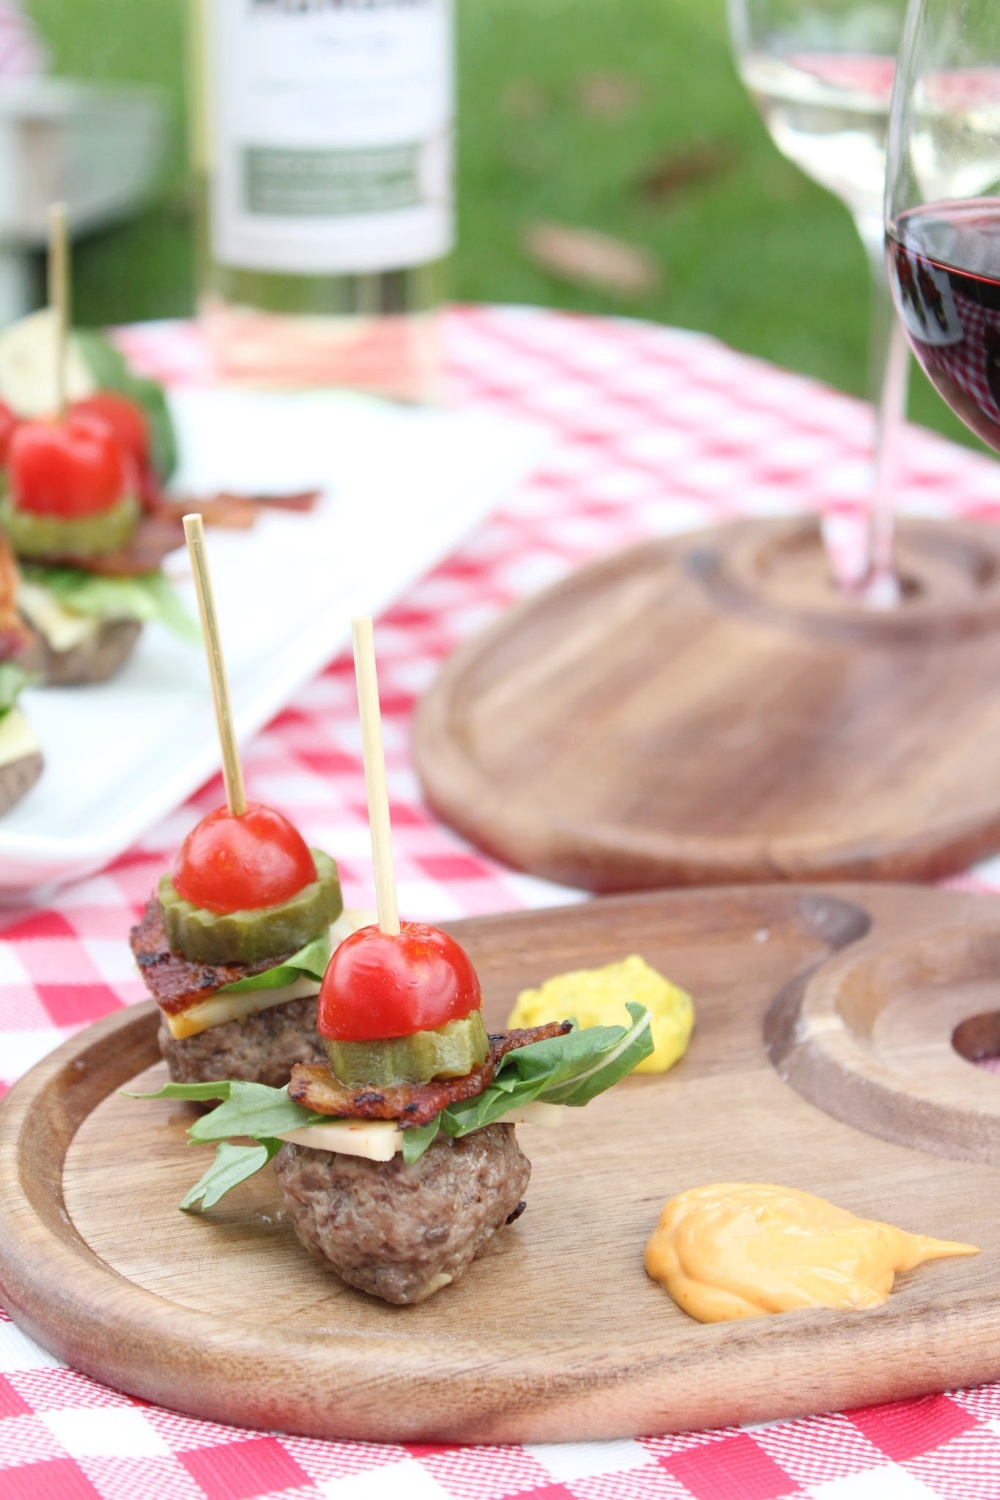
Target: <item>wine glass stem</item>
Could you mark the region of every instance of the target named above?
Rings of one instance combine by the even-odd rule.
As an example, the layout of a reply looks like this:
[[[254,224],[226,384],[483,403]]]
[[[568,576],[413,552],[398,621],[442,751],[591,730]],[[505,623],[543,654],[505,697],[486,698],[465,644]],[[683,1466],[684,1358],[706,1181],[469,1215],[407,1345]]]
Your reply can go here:
[[[864,557],[860,575],[862,598],[873,608],[891,607],[899,602],[901,591],[895,557],[895,501],[898,447],[905,416],[909,369],[909,352],[904,331],[895,312],[887,277],[882,223],[858,225],[872,272],[872,301],[870,375],[874,413],[873,482],[867,520]]]

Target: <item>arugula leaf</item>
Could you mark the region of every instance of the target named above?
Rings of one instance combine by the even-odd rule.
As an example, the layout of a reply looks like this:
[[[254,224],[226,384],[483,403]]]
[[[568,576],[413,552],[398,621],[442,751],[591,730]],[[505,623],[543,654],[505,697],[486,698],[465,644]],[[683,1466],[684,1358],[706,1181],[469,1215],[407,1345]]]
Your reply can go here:
[[[78,615],[108,620],[133,619],[144,623],[159,621],[181,638],[196,643],[201,641],[200,628],[189,614],[167,578],[159,571],[124,577],[112,577],[88,573],[77,569],[26,564],[21,567],[25,579],[48,589],[60,605],[70,612]]]
[[[144,410],[149,427],[150,439],[150,463],[161,483],[166,484],[174,473],[178,460],[178,443],[172,417],[164,390],[157,382],[149,378],[132,375],[131,383],[127,392]]]
[[[190,1139],[197,1142],[217,1141],[235,1136],[248,1136],[258,1140],[315,1123],[319,1117],[290,1099],[285,1089],[274,1089],[258,1083],[232,1081],[229,1097],[214,1110],[195,1121],[188,1131]]]
[[[151,463],[160,481],[167,482],[177,465],[177,443],[175,430],[163,389],[156,381],[133,373],[121,352],[96,330],[76,329],[72,336],[75,345],[99,388],[123,394],[141,407],[146,417],[149,430]]]
[[[211,1208],[229,1191],[264,1167],[271,1161],[283,1144],[281,1140],[265,1138],[257,1146],[240,1146],[224,1143],[218,1146],[214,1162],[180,1203],[179,1207],[186,1211],[197,1211],[199,1201],[202,1210]]]
[[[405,1163],[409,1165],[417,1162],[440,1133],[440,1114],[423,1126],[406,1128],[403,1132],[402,1153]]]
[[[0,663],[0,717],[14,707],[20,691],[28,684],[38,679],[14,661],[7,660]]]
[[[197,1083],[167,1083],[158,1091],[147,1093],[123,1092],[126,1097],[145,1099],[176,1099],[199,1102],[217,1099],[221,1101],[216,1108],[193,1123],[188,1130],[190,1140],[200,1142],[219,1140],[234,1136],[248,1136],[260,1139],[327,1120],[327,1116],[313,1113],[291,1100],[286,1090],[241,1080],[223,1080]]]
[[[233,1084],[229,1079],[211,1082],[185,1083],[169,1082],[156,1092],[136,1093],[128,1091],[122,1091],[125,1097],[144,1099],[155,1099],[166,1098],[202,1102],[213,1099],[228,1100]]]
[[[505,1113],[535,1100],[580,1107],[624,1077],[653,1050],[651,1016],[645,1008],[631,1001],[627,1007],[633,1022],[630,1027],[596,1027],[580,1029],[512,1051],[502,1060],[493,1084],[477,1097],[448,1106],[437,1116],[442,1132],[457,1138],[502,1118]]]
[[[628,1002],[626,1006],[633,1023],[628,1029],[612,1027],[589,1028],[569,1034],[562,1067],[555,1068],[544,1088],[536,1097],[548,1102],[576,1107],[581,1107],[629,1073],[654,1050],[651,1015],[640,1003]],[[579,1043],[596,1032],[603,1033],[608,1037],[608,1044],[596,1057],[592,1051],[589,1057]],[[509,1055],[519,1073],[525,1060],[514,1053]],[[574,1067],[568,1067],[570,1050],[575,1050]],[[548,1043],[533,1044],[544,1049]],[[618,1040],[611,1037],[614,1032],[619,1032]],[[529,1059],[529,1065],[536,1063],[538,1059]],[[523,1051],[534,1052],[533,1046]]]
[[[318,981],[322,979],[332,951],[332,942],[328,930],[311,941],[281,964],[260,974],[236,981],[222,987],[217,993],[238,993],[283,988],[304,975],[314,978]]]
[[[510,1111],[537,1099],[579,1108],[618,1081],[654,1050],[650,1014],[644,1007],[631,1001],[627,1007],[632,1021],[629,1027],[576,1028],[565,1034],[512,1051],[502,1059],[493,1083],[476,1098],[449,1105],[424,1126],[403,1129],[403,1158],[408,1165],[418,1161],[440,1132],[456,1139],[503,1118]],[[290,1101],[286,1090],[240,1081],[224,1081],[210,1084],[169,1084],[155,1094],[134,1097],[203,1099],[220,1098],[224,1102],[190,1126],[188,1136],[195,1142],[219,1141],[232,1136],[249,1137],[269,1147],[276,1136],[303,1126],[328,1122],[329,1118]],[[218,1160],[181,1206],[193,1207],[204,1184],[227,1183],[231,1159]],[[246,1168],[230,1185],[234,1185],[271,1160],[272,1154],[255,1156],[256,1166],[249,1165],[251,1157],[239,1158]],[[222,1185],[210,1202],[217,1201],[229,1187]]]

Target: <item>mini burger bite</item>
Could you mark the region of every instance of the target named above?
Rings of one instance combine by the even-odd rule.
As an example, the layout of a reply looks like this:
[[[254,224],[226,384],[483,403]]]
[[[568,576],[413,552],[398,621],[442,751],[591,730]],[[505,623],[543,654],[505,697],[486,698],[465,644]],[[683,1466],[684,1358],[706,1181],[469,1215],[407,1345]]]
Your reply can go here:
[[[158,618],[181,634],[194,637],[195,629],[159,568],[165,556],[184,541],[179,521],[145,512],[140,497],[142,478],[134,449],[125,444],[120,425],[95,398],[69,410],[64,418],[16,422],[6,408],[0,415],[0,428],[6,433],[6,491],[0,499],[0,523],[22,565],[18,604],[35,637],[19,659],[26,668],[54,686],[101,682],[114,674],[130,656],[145,620]]]
[[[447,933],[425,924],[405,921],[396,935],[368,925],[345,937],[332,954],[320,991],[317,1022],[325,1059],[294,1064],[287,1091],[250,1090],[237,1081],[201,1086],[167,1085],[157,1097],[224,1100],[189,1129],[192,1140],[222,1142],[216,1160],[180,1206],[211,1208],[225,1192],[273,1159],[286,1213],[304,1247],[326,1268],[353,1287],[394,1304],[416,1304],[457,1280],[523,1208],[531,1167],[515,1136],[516,1123],[555,1124],[563,1105],[582,1105],[632,1070],[653,1049],[648,1012],[631,1006],[631,1026],[579,1030],[569,1021],[489,1035],[483,1022],[481,985],[468,955]],[[230,1144],[229,1137],[250,1137],[257,1145]]]
[[[507,1050],[569,1031],[569,1022],[490,1039],[482,1020],[482,990],[470,959],[455,941],[438,928],[410,922],[394,937],[372,925],[345,939],[331,959],[320,994],[318,1029],[327,1049],[327,1064],[296,1065],[288,1090],[291,1098],[322,1118],[389,1121],[395,1128],[427,1126],[446,1106],[477,1097],[494,1078],[498,1063]],[[274,1160],[287,1211],[301,1242],[318,1260],[353,1286],[397,1304],[417,1302],[458,1278],[504,1225],[518,1217],[530,1176],[530,1163],[517,1144],[513,1124],[497,1122],[457,1139],[438,1135],[414,1164],[399,1156],[377,1163],[289,1140]]]
[[[252,801],[241,815],[220,807],[201,820],[184,841],[173,870],[162,877],[129,941],[138,969],[162,1013],[158,1043],[174,1080],[185,1083],[237,1079],[278,1086],[287,1082],[293,1065],[325,1058],[325,1048],[316,1031],[316,1007],[322,976],[334,944],[368,917],[344,913],[336,863],[320,849],[309,849],[299,832],[279,811]]]
[[[174,470],[177,454],[176,436],[165,395],[158,383],[133,372],[120,352],[94,331],[74,330],[64,342],[54,305],[18,321],[0,332],[0,522],[22,564],[18,606],[33,635],[17,660],[45,683],[72,685],[103,681],[119,669],[129,656],[145,622],[159,621],[184,638],[197,640],[197,629],[161,570],[162,559],[183,541],[179,520],[159,506],[160,489]]]

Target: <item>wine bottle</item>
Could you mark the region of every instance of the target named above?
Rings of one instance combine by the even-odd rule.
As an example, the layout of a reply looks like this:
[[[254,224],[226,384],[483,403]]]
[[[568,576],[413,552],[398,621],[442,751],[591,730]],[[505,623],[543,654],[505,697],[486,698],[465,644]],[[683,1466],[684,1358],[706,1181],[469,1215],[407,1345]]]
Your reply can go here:
[[[200,308],[220,377],[262,384],[343,384],[409,399],[433,399],[437,384],[437,312],[444,290],[444,261],[452,246],[453,0],[193,0],[193,151],[200,189]]]

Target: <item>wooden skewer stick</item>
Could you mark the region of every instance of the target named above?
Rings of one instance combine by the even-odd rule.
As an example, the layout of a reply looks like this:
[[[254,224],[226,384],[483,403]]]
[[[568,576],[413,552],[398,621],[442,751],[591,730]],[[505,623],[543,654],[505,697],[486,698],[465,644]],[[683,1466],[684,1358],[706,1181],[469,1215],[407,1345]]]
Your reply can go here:
[[[379,927],[385,935],[399,936],[400,928],[392,852],[390,819],[375,658],[372,621],[369,616],[352,619],[352,633],[374,868]]]
[[[56,416],[60,421],[65,417],[67,402],[67,345],[69,325],[69,254],[66,209],[63,203],[56,202],[49,205],[48,301],[54,315],[55,333],[55,366]]]
[[[203,521],[200,514],[194,513],[183,516],[183,524],[193,570],[203,637],[211,682],[221,753],[226,796],[229,812],[235,816],[244,815],[247,805],[242,772],[233,724],[230,700],[212,587],[205,550]]]

